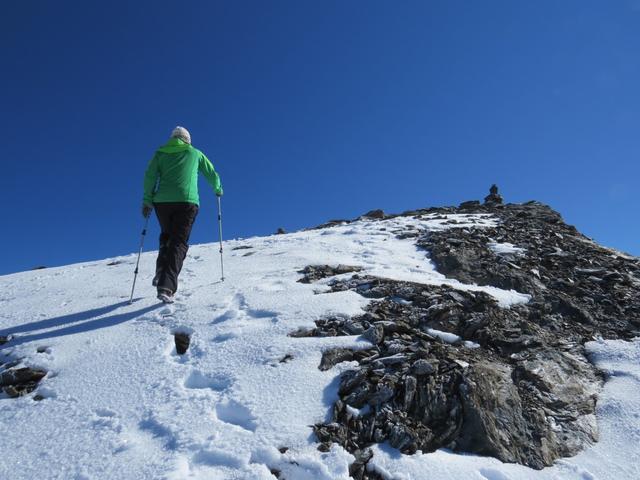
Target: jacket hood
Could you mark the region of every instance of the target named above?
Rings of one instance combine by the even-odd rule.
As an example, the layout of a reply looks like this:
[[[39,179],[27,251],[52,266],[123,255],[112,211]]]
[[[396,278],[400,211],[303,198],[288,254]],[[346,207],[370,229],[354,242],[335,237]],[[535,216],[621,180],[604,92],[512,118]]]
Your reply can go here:
[[[157,150],[164,153],[175,153],[185,151],[193,147],[192,146],[180,139],[176,138],[171,138],[167,143]]]

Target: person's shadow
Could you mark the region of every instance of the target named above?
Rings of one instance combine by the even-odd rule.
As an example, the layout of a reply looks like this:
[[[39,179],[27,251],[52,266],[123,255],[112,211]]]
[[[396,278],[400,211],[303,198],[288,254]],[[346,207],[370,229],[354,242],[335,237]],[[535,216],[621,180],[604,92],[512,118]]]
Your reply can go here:
[[[159,303],[141,309],[103,316],[129,305],[128,300],[111,305],[90,310],[42,320],[0,330],[0,336],[10,337],[9,341],[0,347],[0,349],[12,347],[29,342],[86,332],[110,327],[133,319],[146,314],[164,305]],[[36,330],[49,329],[61,326],[61,328],[40,333],[31,333],[27,335],[15,335],[24,332],[32,332]]]

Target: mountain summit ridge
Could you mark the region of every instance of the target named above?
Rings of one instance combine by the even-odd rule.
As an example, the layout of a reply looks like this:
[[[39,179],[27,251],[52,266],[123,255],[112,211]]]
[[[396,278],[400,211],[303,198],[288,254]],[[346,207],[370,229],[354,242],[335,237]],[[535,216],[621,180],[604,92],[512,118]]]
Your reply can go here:
[[[341,351],[342,359],[359,361],[360,369],[347,371],[341,380],[340,399],[335,405],[332,422],[315,427],[321,441],[336,441],[360,457],[368,458],[367,445],[384,442],[407,453],[445,448],[494,456],[506,462],[519,462],[538,469],[550,465],[558,458],[574,455],[598,439],[595,409],[602,375],[588,362],[584,344],[595,339],[629,339],[640,336],[640,264],[638,260],[599,246],[565,223],[557,212],[539,202],[483,206],[476,202],[465,202],[462,206],[412,211],[399,216],[438,219],[455,226],[460,221],[453,216],[490,214],[498,220],[496,226],[452,228],[440,231],[393,231],[401,238],[414,238],[441,273],[460,282],[517,291],[530,296],[530,300],[502,310],[488,294],[459,291],[450,287],[422,285],[354,274],[352,278],[331,283],[333,290],[352,290],[377,302],[369,304],[367,314],[346,320],[331,318],[318,322],[313,335],[346,334],[363,328],[374,340],[376,347],[349,355]],[[454,342],[439,339],[433,335],[434,331],[453,335]],[[361,468],[355,478],[369,478],[367,472]],[[430,365],[426,372],[416,372],[425,361]],[[366,413],[354,415],[353,410],[367,406]],[[377,218],[394,218],[379,213]],[[469,350],[468,343],[478,346]]]

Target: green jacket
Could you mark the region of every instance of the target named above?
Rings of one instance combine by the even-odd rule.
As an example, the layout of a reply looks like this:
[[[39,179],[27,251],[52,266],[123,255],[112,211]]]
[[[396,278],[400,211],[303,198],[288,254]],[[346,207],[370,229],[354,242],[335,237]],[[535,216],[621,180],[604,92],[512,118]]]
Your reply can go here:
[[[143,203],[149,206],[153,203],[184,202],[193,203],[199,206],[198,183],[198,172],[202,172],[207,181],[215,191],[217,195],[222,195],[222,188],[219,176],[214,169],[213,165],[205,155],[197,149],[177,138],[171,138],[167,143],[156,151],[147,168],[144,180],[144,192]]]

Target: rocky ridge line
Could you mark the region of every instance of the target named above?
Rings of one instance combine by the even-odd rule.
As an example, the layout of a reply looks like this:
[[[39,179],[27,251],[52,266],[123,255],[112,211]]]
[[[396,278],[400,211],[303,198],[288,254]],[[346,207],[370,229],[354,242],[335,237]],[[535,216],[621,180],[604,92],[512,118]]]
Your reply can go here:
[[[375,345],[369,349],[355,351],[340,349],[324,353],[320,368],[325,370],[342,361],[358,361],[359,367],[343,374],[331,422],[314,426],[322,450],[338,442],[357,457],[351,472],[355,479],[378,478],[366,469],[371,444],[387,441],[404,453],[429,452],[441,447],[493,456],[505,462],[516,462],[540,469],[561,457],[572,456],[597,439],[595,407],[603,376],[587,360],[583,343],[596,338],[629,339],[640,335],[640,260],[600,246],[564,223],[557,212],[537,202],[503,205],[489,197],[485,205],[469,201],[457,207],[416,210],[400,215],[446,219],[451,214],[485,213],[495,216],[500,223],[494,228],[462,228],[436,232],[396,232],[400,238],[416,238],[416,244],[425,249],[439,271],[462,282],[512,289],[532,296],[530,303],[503,309],[487,294],[357,275],[331,283],[333,291],[349,289],[373,300],[364,315],[353,318],[328,318],[316,322],[316,328],[306,332],[294,332],[293,336],[363,335]],[[332,266],[308,266],[304,275],[317,270],[325,279]],[[393,218],[375,210],[368,220]]]

